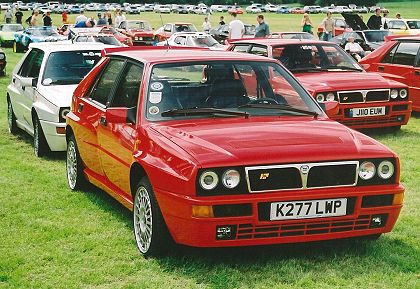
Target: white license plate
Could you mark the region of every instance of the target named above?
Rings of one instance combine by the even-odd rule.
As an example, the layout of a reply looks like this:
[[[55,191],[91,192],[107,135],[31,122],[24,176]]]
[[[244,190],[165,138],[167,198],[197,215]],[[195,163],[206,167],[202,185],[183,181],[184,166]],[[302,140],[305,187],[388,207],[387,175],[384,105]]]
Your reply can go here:
[[[383,106],[381,107],[376,107],[360,108],[356,108],[350,109],[350,117],[363,117],[376,116],[380,116],[385,115],[385,107]]]
[[[302,219],[305,218],[316,218],[338,216],[346,215],[347,199],[345,198],[340,198],[338,199],[307,200],[301,201],[295,201],[279,202],[271,203],[270,214],[270,220]]]

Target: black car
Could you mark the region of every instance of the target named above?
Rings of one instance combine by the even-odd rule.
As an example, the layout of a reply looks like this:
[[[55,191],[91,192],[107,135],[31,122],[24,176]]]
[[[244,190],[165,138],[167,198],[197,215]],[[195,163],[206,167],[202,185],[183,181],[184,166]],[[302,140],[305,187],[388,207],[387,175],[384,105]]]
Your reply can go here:
[[[220,43],[225,45],[225,40],[227,40],[229,36],[229,25],[225,24],[226,25],[220,25],[214,29],[212,29],[208,32]],[[245,32],[243,36],[243,38],[253,38],[255,34],[255,25],[253,25],[245,24]]]
[[[6,59],[6,55],[2,49],[0,49],[0,75],[5,75],[5,68],[7,63]]]

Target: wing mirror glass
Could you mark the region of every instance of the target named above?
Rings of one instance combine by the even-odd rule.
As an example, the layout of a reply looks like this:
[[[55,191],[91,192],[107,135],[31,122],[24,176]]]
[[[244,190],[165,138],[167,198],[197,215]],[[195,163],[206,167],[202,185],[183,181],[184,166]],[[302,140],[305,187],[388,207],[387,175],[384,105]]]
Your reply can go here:
[[[38,78],[23,77],[25,78],[21,78],[20,82],[21,82],[22,87],[36,87],[37,85]]]

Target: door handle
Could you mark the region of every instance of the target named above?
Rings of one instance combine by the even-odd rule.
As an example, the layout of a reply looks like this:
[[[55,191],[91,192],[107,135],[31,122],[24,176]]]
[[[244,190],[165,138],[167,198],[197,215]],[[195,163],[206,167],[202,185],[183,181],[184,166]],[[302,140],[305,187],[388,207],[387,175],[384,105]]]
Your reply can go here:
[[[99,122],[101,125],[106,126],[107,126],[107,121],[105,116],[101,116]]]
[[[378,71],[384,71],[384,67],[382,66],[378,66]]]
[[[78,111],[79,113],[82,112],[82,111],[84,107],[83,103],[79,103],[78,106]]]

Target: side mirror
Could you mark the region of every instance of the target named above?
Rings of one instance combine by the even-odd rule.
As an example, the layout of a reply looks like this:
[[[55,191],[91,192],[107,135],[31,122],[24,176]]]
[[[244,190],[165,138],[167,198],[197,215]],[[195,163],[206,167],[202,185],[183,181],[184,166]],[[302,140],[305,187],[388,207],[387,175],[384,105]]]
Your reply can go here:
[[[21,78],[20,82],[23,88],[24,87],[35,87],[37,86],[38,78],[23,77],[25,78]]]
[[[129,108],[123,107],[110,107],[106,109],[105,119],[106,118],[106,123],[135,123],[136,121],[136,107]]]
[[[337,115],[339,112],[339,105],[338,101],[327,101],[319,104],[324,111],[329,117]]]

